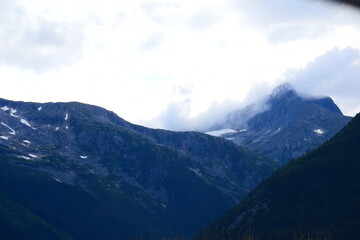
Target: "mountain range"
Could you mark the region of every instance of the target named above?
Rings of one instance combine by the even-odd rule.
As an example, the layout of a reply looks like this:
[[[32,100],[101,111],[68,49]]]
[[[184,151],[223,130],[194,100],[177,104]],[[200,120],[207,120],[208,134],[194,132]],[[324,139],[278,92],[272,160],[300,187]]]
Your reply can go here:
[[[311,97],[300,94],[288,83],[276,87],[269,96],[242,109],[235,110],[229,113],[225,118],[206,130],[208,134],[225,138],[250,149],[266,157],[283,165],[292,159],[299,157],[323,143],[334,135],[344,126],[350,121],[351,117],[344,116],[341,111],[330,97]]]
[[[216,124],[205,133],[197,132],[177,132],[148,128],[125,121],[114,113],[99,107],[76,102],[64,103],[41,103],[19,102],[0,99],[0,239],[151,239],[177,237],[188,239],[247,196],[249,192],[291,159],[312,150],[329,139],[352,118],[343,115],[331,98],[310,98],[299,94],[288,83],[275,89],[272,94],[263,100],[231,113],[222,121]],[[232,217],[226,217],[214,223],[215,229],[229,229],[227,219]],[[239,227],[233,224],[228,236],[252,229]],[[221,236],[218,231],[211,228],[202,232]],[[256,204],[248,211],[256,213],[263,205]],[[269,232],[256,231],[263,237]],[[233,210],[230,216],[239,213]]]
[[[17,102],[0,99],[0,233],[1,239],[144,239],[177,236],[187,238],[207,225],[223,212],[233,206],[243,198],[266,177],[272,174],[278,166],[271,161],[248,149],[223,139],[196,132],[174,132],[147,128],[129,123],[111,112],[99,107],[74,102],[68,103],[35,103]]]
[[[201,232],[193,239],[243,239],[256,239],[261,240],[274,239],[278,240],[293,239],[309,239],[354,240],[360,238],[360,127],[360,113],[338,133],[331,139],[313,151],[291,162],[263,182],[254,190],[238,205],[223,215],[209,227]]]

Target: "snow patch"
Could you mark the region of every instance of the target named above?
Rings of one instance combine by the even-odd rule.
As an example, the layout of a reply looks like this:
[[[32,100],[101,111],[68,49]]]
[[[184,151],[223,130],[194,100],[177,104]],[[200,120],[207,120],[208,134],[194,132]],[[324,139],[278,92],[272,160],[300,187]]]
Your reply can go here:
[[[14,110],[16,109],[10,108],[10,116],[17,118],[20,117],[14,114],[18,111]]]
[[[67,121],[68,119],[68,113],[66,113],[65,116],[64,120]]]
[[[23,142],[29,145],[30,145],[31,142],[28,140],[23,140]]]
[[[67,126],[64,128],[69,129],[69,127]]]
[[[25,119],[21,119],[20,122],[28,126],[29,127],[31,127],[30,123],[26,120]]]
[[[4,136],[0,136],[1,139],[8,140],[8,137]]]
[[[212,131],[208,132],[204,132],[207,134],[213,136],[219,137],[226,134],[232,133],[236,133],[238,132],[232,129],[222,129],[220,130]]]
[[[194,169],[195,168],[189,168],[190,170],[191,171],[195,173],[197,175],[201,177],[202,175],[202,174],[198,168]]]
[[[42,106],[40,106],[39,108],[38,106],[38,111],[41,111],[42,110]]]
[[[317,129],[313,131],[317,134],[320,135],[324,134],[324,131],[321,129]]]
[[[244,132],[248,131],[246,130],[248,129],[243,129],[239,131],[239,133]]]
[[[87,156],[80,156],[81,159],[87,159],[89,157]]]
[[[26,156],[21,155],[20,158],[22,158],[26,160],[31,160],[31,158]]]
[[[6,106],[0,108],[4,111],[8,111],[10,108]]]
[[[14,135],[16,134],[15,130],[10,127],[4,123],[2,121],[1,123],[2,125],[6,127],[10,130],[12,131],[10,132],[8,133]]]
[[[53,177],[54,180],[60,183],[61,183],[63,182],[59,179],[55,177]]]
[[[26,120],[25,119],[21,119],[20,122],[29,127],[33,129],[34,130],[38,130],[36,128],[32,127],[30,123]]]
[[[27,154],[31,157],[34,158],[38,158],[38,156],[33,154]]]
[[[57,127],[56,126],[55,131],[58,131],[59,129],[59,127]]]
[[[18,116],[14,114],[18,111],[14,110],[16,109],[10,108],[7,106],[5,106],[0,108],[4,111],[9,111],[10,109],[10,116],[17,118],[18,118]]]

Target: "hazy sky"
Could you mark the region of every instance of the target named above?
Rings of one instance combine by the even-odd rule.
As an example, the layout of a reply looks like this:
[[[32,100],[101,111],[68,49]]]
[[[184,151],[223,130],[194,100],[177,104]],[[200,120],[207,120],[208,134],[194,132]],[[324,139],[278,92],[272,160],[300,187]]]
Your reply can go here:
[[[15,100],[43,102],[52,101],[78,101],[98,105],[113,111],[128,121],[154,127],[161,127],[173,129],[184,129],[208,121],[228,110],[248,103],[268,93],[279,83],[289,81],[300,91],[313,95],[330,95],[346,115],[353,115],[360,111],[360,11],[344,6],[325,3],[314,0],[170,0],[163,1],[128,0],[0,0],[0,97]]]

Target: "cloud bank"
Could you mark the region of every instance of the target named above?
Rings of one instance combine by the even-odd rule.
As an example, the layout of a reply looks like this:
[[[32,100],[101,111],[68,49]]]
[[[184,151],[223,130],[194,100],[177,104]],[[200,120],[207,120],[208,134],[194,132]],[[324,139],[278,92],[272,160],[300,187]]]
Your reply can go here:
[[[358,103],[360,103],[360,50],[349,47],[344,49],[335,48],[320,56],[308,64],[305,68],[289,73],[288,81],[292,83],[299,91],[317,96],[327,95],[332,97],[342,110],[348,114],[353,115],[360,112],[360,107]]]
[[[300,94],[304,94],[304,97],[320,97],[329,96],[333,98],[340,108],[346,113],[353,116],[360,111],[360,50],[348,47],[343,49],[335,48],[316,58],[301,69],[288,69],[282,78],[277,81],[273,84],[268,84],[264,83],[255,85],[249,92],[244,100],[240,102],[227,99],[225,101],[213,103],[207,110],[198,115],[191,117],[191,94],[188,94],[182,101],[172,101],[162,113],[156,119],[152,120],[156,125],[166,129],[177,130],[202,130],[207,129],[216,123],[220,122],[230,113],[235,110],[243,108],[252,103],[261,103],[263,99],[271,93],[274,87],[285,82],[289,82]]]
[[[353,114],[360,105],[356,95],[347,91],[358,88],[358,83],[348,80],[343,90],[340,83],[357,76],[357,71],[349,60],[357,58],[344,50],[350,48],[350,52],[360,48],[360,14],[346,7],[315,0],[256,0],[252,1],[244,0],[135,0],[131,1],[101,0],[62,0],[46,1],[0,0],[0,53],[1,97],[15,100],[44,102],[49,101],[78,101],[98,105],[113,111],[125,119],[135,123],[176,130],[201,128],[233,109],[244,106],[270,93],[272,88],[291,77],[304,91],[318,89],[314,94],[331,95],[346,114]],[[322,83],[321,71],[309,69],[323,69],[334,82],[332,90]],[[301,79],[313,79],[320,78],[318,88],[305,83],[301,84]],[[337,64],[342,77],[333,77],[336,73],[330,64]],[[331,62],[322,68],[319,55]],[[285,74],[289,69],[296,69],[290,74]],[[335,61],[340,56],[339,63]]]

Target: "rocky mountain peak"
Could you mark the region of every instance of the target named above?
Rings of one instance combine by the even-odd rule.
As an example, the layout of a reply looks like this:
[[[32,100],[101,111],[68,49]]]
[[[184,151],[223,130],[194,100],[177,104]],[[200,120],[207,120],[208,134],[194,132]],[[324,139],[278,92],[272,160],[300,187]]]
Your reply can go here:
[[[294,87],[289,83],[285,83],[276,87],[272,92],[267,99],[267,103],[275,106],[281,104],[281,105],[288,104],[294,104],[294,102],[299,101],[311,102],[327,110],[328,111],[339,114],[343,114],[339,108],[331,98],[327,96],[317,97],[304,96],[298,93]]]
[[[234,131],[228,131],[222,136],[240,145],[244,145],[257,152],[258,152],[271,159],[285,163],[291,159],[299,156],[316,147],[330,138],[345,125],[351,119],[343,115],[341,111],[330,97],[308,97],[303,93],[299,94],[290,83],[284,83],[274,89],[272,93],[260,103],[253,103],[245,108],[236,110],[230,113],[224,120],[213,127],[210,131],[218,131],[224,129],[229,129]]]
[[[290,83],[284,83],[280,85],[273,89],[272,94],[271,92],[270,98],[280,98],[292,96],[299,96],[295,89],[293,87]]]

